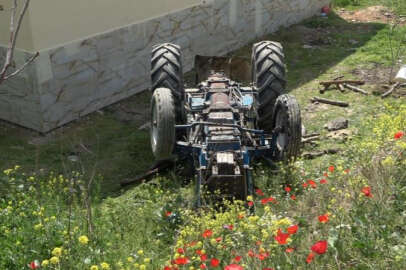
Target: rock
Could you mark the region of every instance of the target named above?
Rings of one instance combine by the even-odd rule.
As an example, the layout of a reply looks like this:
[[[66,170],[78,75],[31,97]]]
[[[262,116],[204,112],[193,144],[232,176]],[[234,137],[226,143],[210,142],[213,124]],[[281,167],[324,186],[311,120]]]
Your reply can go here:
[[[348,119],[346,119],[342,117],[335,119],[326,124],[324,127],[325,128],[329,131],[334,131],[343,129],[348,128]]]
[[[337,131],[333,131],[327,134],[327,137],[332,139],[339,140],[346,140],[350,138],[351,138],[352,132],[349,130],[339,130]]]

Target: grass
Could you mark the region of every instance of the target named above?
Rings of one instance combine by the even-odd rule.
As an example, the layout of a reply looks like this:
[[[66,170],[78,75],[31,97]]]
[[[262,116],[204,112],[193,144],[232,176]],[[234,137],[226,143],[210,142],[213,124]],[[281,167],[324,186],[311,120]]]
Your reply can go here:
[[[200,269],[204,263],[207,268],[220,269],[231,263],[242,265],[246,269],[370,269],[406,269],[406,263],[406,219],[405,158],[406,144],[405,137],[394,139],[395,132],[406,131],[406,110],[403,98],[389,98],[385,101],[374,95],[364,96],[351,92],[327,91],[323,97],[350,102],[350,108],[311,105],[309,99],[318,94],[318,81],[345,75],[348,79],[377,74],[363,87],[370,92],[380,90],[379,84],[388,82],[387,71],[391,63],[387,34],[389,26],[376,23],[348,23],[333,13],[327,19],[316,17],[263,38],[280,41],[284,45],[288,71],[288,91],[297,97],[301,105],[303,121],[308,133],[319,132],[323,136],[318,146],[306,145],[304,152],[337,147],[343,150],[337,155],[327,155],[311,160],[302,159],[275,172],[258,163],[255,175],[256,185],[264,194],[252,198],[256,211],[254,215],[240,204],[233,204],[222,210],[193,211],[193,183],[186,184],[173,172],[126,190],[119,189],[119,181],[134,176],[147,168],[153,159],[149,149],[149,133],[137,128],[147,120],[149,94],[145,93],[94,114],[44,136],[4,123],[0,130],[0,170],[7,170],[0,177],[0,269],[20,269],[37,260],[47,269],[161,269],[174,261],[180,263],[185,256],[190,261],[179,269]],[[349,118],[349,138],[337,139],[328,138],[323,124],[339,116]],[[328,242],[326,254],[316,255],[312,262],[306,263],[312,245],[323,240]],[[289,234],[287,244],[280,244],[274,238],[279,228],[284,232],[293,225],[298,225],[298,233]],[[132,121],[128,121],[117,113],[136,109]],[[249,56],[251,44],[232,54]],[[327,214],[329,219],[327,223],[319,223],[318,217]],[[371,187],[372,198],[361,191],[366,187]],[[317,187],[303,187],[311,178]],[[211,266],[213,258],[220,260],[220,267]],[[287,253],[285,248],[293,248],[293,253]],[[262,199],[273,197],[273,203]],[[404,26],[396,35],[404,33]],[[292,189],[288,192],[284,189],[288,186]],[[79,160],[71,162],[73,156]]]

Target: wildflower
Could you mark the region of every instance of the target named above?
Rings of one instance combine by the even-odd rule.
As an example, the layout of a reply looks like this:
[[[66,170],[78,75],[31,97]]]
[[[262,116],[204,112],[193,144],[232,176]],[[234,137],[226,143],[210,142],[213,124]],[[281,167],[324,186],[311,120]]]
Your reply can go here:
[[[273,268],[264,268],[261,270],[273,270]]]
[[[241,266],[236,264],[229,264],[231,265],[227,265],[224,269],[225,270],[243,270],[245,269]]]
[[[206,261],[207,259],[207,255],[206,254],[202,254],[200,257],[201,262],[202,261]]]
[[[57,247],[52,250],[52,255],[57,256],[55,257],[60,257],[62,254],[62,248]]]
[[[40,264],[39,264],[38,260],[35,260],[33,261],[28,265],[30,269],[36,269],[40,268]]]
[[[231,224],[229,225],[225,225],[222,227],[229,230],[233,230],[233,225]]]
[[[54,256],[50,258],[50,263],[53,264],[58,264],[60,260],[59,259],[58,257]]]
[[[404,132],[403,131],[399,131],[395,133],[394,138],[395,139],[399,139],[403,137],[404,136]]]
[[[180,265],[187,265],[185,264],[189,263],[189,259],[186,257],[180,257],[176,259],[175,260],[175,264]]]
[[[310,252],[307,257],[306,260],[306,261],[309,265],[313,259],[315,255],[313,252]]]
[[[46,259],[42,261],[41,266],[45,267],[49,265],[49,260],[46,260]]]
[[[361,191],[362,191],[362,194],[363,192],[365,196],[369,197],[373,197],[373,195],[371,193],[371,187],[367,186],[365,187],[363,187]]]
[[[247,203],[249,207],[251,207],[255,204],[254,203],[253,201],[248,201],[248,203]]]
[[[306,182],[302,184],[303,188],[307,188],[308,186],[308,184]]]
[[[284,233],[279,229],[276,236],[274,238],[278,243],[282,245],[287,244],[287,239],[289,238],[290,234],[288,233]]]
[[[292,200],[296,200],[296,196],[295,195],[291,195],[290,197]]]
[[[144,263],[146,264],[150,263],[151,259],[149,258],[144,258]]]
[[[320,255],[325,253],[327,250],[327,241],[323,240],[324,241],[319,241],[312,246],[311,249],[314,252]]]
[[[325,179],[321,179],[320,182],[320,184],[327,184],[327,180]]]
[[[170,217],[172,214],[172,212],[168,211],[166,211],[165,214],[166,217]]]
[[[221,237],[217,237],[216,239],[215,237],[215,241],[218,243],[221,242],[222,238]],[[230,230],[232,230],[231,228]]]
[[[329,166],[328,171],[332,173],[334,172],[335,168],[334,166]]]
[[[255,255],[253,251],[251,250],[248,251],[248,256],[250,257],[254,257]]]
[[[294,248],[286,248],[285,252],[288,253],[292,253],[294,250]]]
[[[147,267],[143,264],[142,264],[139,266],[140,270],[145,270],[146,268]]]
[[[320,223],[324,223],[328,222],[329,219],[328,214],[323,214],[325,215],[320,215],[318,218],[318,219]]]
[[[236,256],[234,259],[235,262],[239,262],[242,258],[242,256]]]
[[[344,172],[346,174],[347,174],[351,171],[349,169],[345,169]]]
[[[144,254],[144,251],[142,250],[138,250],[137,252],[138,256],[139,254],[140,256]]]
[[[201,264],[200,267],[200,269],[207,269],[207,266],[205,264]]]
[[[247,201],[253,201],[253,197],[250,195],[248,196],[247,197]]]
[[[262,190],[260,189],[256,189],[256,191],[255,191],[258,196],[264,196],[264,194]]]
[[[307,180],[309,181],[307,182],[312,188],[316,188],[317,185],[316,185],[315,181],[311,180]]]
[[[293,225],[287,228],[288,235],[289,234],[295,234],[298,230],[298,225]]]
[[[214,258],[212,258],[210,264],[212,267],[217,267],[219,265],[220,261],[218,259]]]
[[[287,186],[284,188],[285,191],[289,193],[291,191],[291,187]]]
[[[106,270],[110,269],[110,265],[108,263],[104,262],[103,262],[99,265],[101,265],[101,269]]]
[[[99,270],[99,267],[96,265],[92,265],[90,268],[90,270]]]
[[[184,254],[185,252],[183,248],[178,248],[177,251],[179,254]]]
[[[211,237],[213,233],[212,230],[206,229],[203,233],[203,235],[202,233],[203,238],[207,238]]]
[[[328,177],[328,173],[326,172],[324,172],[323,175],[324,177]]]
[[[83,235],[78,238],[78,239],[81,244],[86,245],[89,241],[88,237],[84,235]]]

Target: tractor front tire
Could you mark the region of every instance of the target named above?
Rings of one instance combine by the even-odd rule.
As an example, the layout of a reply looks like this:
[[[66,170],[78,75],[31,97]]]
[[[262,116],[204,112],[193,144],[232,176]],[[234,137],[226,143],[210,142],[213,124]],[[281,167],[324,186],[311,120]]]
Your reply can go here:
[[[183,71],[181,50],[180,46],[169,43],[163,43],[153,47],[151,59],[151,74],[152,92],[159,88],[167,88],[171,90],[174,99],[176,110],[176,119],[178,123],[184,122],[183,121],[182,102],[184,98]]]
[[[259,127],[269,133],[272,131],[272,116],[276,100],[280,95],[286,93],[285,88],[286,84],[285,77],[286,69],[284,61],[284,57],[283,48],[281,44],[277,42],[267,41],[263,41],[253,45],[251,62],[252,60],[252,79],[258,90],[257,100],[258,124]]]
[[[285,94],[278,97],[275,103],[273,114],[272,124],[273,130],[276,134],[276,146],[275,153],[277,161],[287,161],[294,160],[299,155],[301,144],[302,132],[301,115],[298,103],[295,97],[290,95]]]
[[[173,153],[175,142],[175,127],[176,123],[174,99],[171,90],[167,88],[156,88],[152,96],[151,105],[151,143],[152,151],[156,159],[159,160],[172,159]]]

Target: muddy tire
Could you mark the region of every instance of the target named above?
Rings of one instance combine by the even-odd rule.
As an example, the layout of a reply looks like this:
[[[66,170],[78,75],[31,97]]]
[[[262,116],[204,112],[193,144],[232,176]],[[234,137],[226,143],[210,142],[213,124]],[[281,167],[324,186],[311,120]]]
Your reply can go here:
[[[152,92],[159,88],[166,88],[171,90],[175,104],[176,112],[176,119],[178,123],[182,122],[183,117],[182,106],[182,102],[184,98],[183,72],[182,61],[182,56],[180,47],[176,45],[168,43],[165,43],[154,46],[152,50],[151,63],[151,74]]]
[[[272,116],[274,109],[274,104],[279,95],[286,93],[285,88],[286,84],[285,77],[286,70],[284,60],[283,46],[277,42],[267,41],[263,41],[253,45],[251,62],[252,60],[252,79],[258,90],[257,102],[258,106],[257,110],[258,114],[258,124],[260,128],[270,133],[272,130]]]
[[[156,159],[159,160],[169,159],[172,157],[175,143],[175,127],[176,123],[175,116],[175,107],[173,95],[171,90],[167,88],[156,88],[152,96],[151,103],[151,145],[152,151]]]
[[[276,141],[275,156],[277,161],[288,161],[296,159],[300,152],[302,133],[301,117],[299,105],[295,97],[290,95],[285,94],[278,97],[275,103],[273,114],[272,124],[273,130],[277,133]]]

